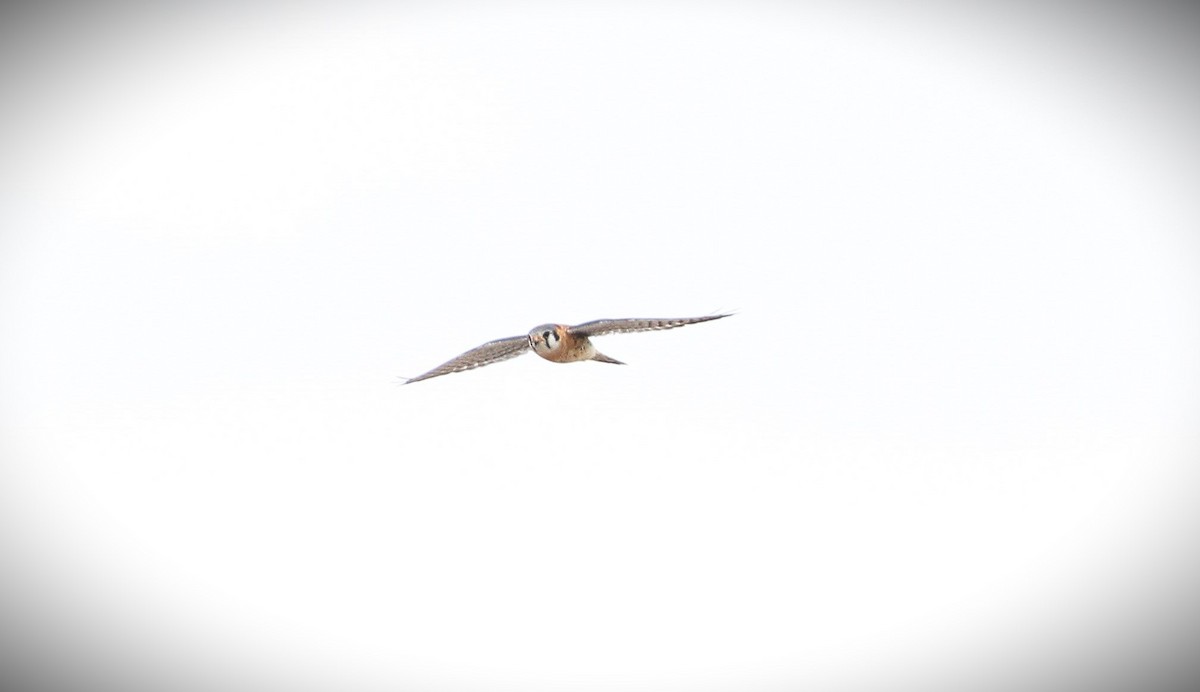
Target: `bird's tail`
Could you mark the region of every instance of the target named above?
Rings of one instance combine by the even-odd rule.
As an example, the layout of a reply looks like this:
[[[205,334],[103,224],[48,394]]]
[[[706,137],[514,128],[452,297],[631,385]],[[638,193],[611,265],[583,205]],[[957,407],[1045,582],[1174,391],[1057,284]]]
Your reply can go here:
[[[599,352],[597,352],[592,356],[591,360],[607,363],[625,365],[623,362],[610,357],[603,354]]]

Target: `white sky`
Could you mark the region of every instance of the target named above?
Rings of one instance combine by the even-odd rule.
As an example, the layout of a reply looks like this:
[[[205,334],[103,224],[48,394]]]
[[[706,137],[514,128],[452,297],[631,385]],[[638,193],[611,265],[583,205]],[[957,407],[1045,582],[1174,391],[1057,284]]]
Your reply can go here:
[[[335,6],[111,17],[77,33],[44,19],[23,71],[11,67],[0,162],[0,554],[7,566],[0,602],[45,630],[48,643],[136,676],[219,669],[230,684],[310,684],[327,689],[741,689],[900,690],[1083,674],[1097,661],[1148,665],[1161,650],[1166,612],[1197,612],[1185,586],[1195,561],[1200,323],[1195,70],[1172,61],[1180,45],[1106,6],[1083,18],[1016,12],[749,3],[560,5],[532,2],[497,8],[467,3]],[[475,345],[550,321],[703,315],[726,309],[736,317],[671,332],[597,338],[600,350],[630,365],[553,365],[534,356],[404,387],[396,385]]]

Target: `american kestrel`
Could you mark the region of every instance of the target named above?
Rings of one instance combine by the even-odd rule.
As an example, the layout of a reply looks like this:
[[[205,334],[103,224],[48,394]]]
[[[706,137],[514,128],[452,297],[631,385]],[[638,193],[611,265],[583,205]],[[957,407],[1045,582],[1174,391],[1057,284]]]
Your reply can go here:
[[[504,338],[482,344],[423,374],[406,380],[407,384],[447,374],[469,370],[515,357],[530,349],[543,358],[553,362],[565,363],[589,360],[615,364],[625,364],[597,351],[589,337],[614,333],[664,330],[723,318],[730,314],[718,314],[704,317],[663,319],[602,319],[571,326],[559,324],[546,324],[533,328],[527,335]]]

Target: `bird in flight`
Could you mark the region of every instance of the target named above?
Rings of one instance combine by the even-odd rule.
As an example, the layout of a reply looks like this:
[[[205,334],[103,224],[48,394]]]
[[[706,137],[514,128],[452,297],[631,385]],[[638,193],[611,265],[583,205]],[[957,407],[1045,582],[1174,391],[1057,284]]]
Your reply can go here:
[[[504,338],[488,342],[470,350],[423,374],[406,380],[404,385],[439,376],[468,370],[516,357],[530,349],[543,358],[552,362],[565,363],[589,360],[615,364],[625,364],[598,352],[589,337],[615,333],[665,330],[727,317],[728,313],[690,318],[602,319],[571,326],[559,324],[544,324],[531,329],[527,335]]]

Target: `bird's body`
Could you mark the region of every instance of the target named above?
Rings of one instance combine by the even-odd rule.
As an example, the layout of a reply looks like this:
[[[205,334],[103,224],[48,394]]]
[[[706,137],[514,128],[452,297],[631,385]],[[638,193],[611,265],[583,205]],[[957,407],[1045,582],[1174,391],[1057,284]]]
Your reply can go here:
[[[624,364],[599,352],[589,338],[601,334],[662,330],[723,318],[727,313],[696,318],[646,319],[635,318],[598,320],[577,325],[546,324],[533,328],[527,335],[495,340],[470,350],[428,372],[407,380],[406,384],[447,374],[468,370],[515,357],[530,349],[543,358],[552,362],[565,363],[593,360],[615,364]]]
[[[532,329],[527,337],[534,352],[543,358],[552,362],[565,363],[592,360],[616,363],[620,363],[598,352],[587,336],[573,333],[569,326],[557,324],[546,324]]]

